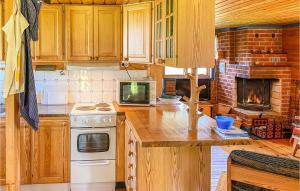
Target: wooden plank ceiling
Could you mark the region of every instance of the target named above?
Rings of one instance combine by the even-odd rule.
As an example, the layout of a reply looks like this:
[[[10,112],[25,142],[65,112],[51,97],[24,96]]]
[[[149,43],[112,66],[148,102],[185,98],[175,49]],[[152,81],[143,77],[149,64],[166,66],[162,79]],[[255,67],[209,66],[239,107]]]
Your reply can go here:
[[[90,4],[107,5],[115,5],[131,3],[136,3],[145,1],[147,0],[50,0],[51,3],[56,4]]]
[[[252,25],[277,24],[285,24],[296,23],[300,22],[300,0],[215,0],[216,4],[216,28],[235,27],[239,26]],[[119,4],[136,3],[151,0],[46,0],[55,4],[59,3],[64,4],[102,4],[110,5]]]
[[[300,0],[216,0],[216,27],[219,28],[241,26],[250,25],[273,24],[285,24],[296,23],[300,21],[299,17],[300,11]]]

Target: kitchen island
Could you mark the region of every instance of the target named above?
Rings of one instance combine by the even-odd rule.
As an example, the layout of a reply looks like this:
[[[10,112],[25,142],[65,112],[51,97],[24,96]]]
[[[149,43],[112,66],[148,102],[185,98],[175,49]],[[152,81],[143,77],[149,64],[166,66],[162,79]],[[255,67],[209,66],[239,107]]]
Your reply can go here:
[[[137,107],[116,106],[118,112],[126,114],[125,153],[125,173],[127,190],[148,191],[210,191],[211,157],[211,146],[220,145],[243,145],[252,143],[252,139],[223,139],[211,130],[211,126],[215,125],[215,121],[207,116],[201,117],[198,124],[198,131],[192,132],[188,131],[188,115],[187,108],[184,104],[177,106]]]

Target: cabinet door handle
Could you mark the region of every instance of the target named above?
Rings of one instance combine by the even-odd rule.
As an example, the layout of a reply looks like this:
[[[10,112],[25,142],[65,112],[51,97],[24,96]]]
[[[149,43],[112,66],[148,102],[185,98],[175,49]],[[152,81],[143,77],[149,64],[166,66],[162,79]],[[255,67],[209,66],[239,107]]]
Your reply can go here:
[[[128,179],[129,180],[133,180],[133,176],[129,176]]]
[[[128,155],[129,156],[133,156],[134,154],[131,150]]]
[[[131,144],[133,144],[133,140],[130,139],[128,142],[129,146]]]

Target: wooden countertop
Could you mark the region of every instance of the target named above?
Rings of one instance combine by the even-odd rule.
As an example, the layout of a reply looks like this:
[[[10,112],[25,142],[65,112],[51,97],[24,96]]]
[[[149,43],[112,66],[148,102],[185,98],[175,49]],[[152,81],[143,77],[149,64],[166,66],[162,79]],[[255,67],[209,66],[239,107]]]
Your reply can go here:
[[[131,107],[114,105],[119,115],[125,113],[127,122],[133,127],[137,138],[141,145],[145,147],[165,147],[188,146],[215,145],[237,145],[252,144],[252,139],[223,139],[217,135],[214,131],[211,130],[211,126],[214,125],[215,121],[206,115],[199,122],[199,127],[197,132],[188,132],[188,114],[186,110],[188,108],[183,104],[176,106],[167,106],[145,107]]]

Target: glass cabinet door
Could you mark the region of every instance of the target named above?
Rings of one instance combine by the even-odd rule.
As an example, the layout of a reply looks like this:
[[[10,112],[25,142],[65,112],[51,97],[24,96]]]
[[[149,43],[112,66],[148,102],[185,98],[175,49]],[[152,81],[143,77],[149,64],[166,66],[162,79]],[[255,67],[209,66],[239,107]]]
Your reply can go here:
[[[155,34],[155,58],[157,61],[158,63],[158,60],[163,58],[163,5],[162,0],[157,0],[155,3],[155,29],[156,27]]]
[[[166,18],[165,16],[166,21],[165,25],[166,29],[165,50],[166,60],[175,58],[175,19],[175,1],[177,0],[166,0]]]

